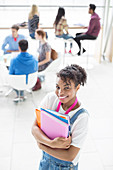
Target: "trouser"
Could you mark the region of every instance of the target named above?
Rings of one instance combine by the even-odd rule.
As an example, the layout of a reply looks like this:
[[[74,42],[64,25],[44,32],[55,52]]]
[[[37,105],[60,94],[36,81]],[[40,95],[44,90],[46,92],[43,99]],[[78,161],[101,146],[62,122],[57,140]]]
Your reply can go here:
[[[72,162],[66,161],[61,160],[54,157],[50,155],[45,152],[43,152],[43,156],[41,162],[40,160],[39,170],[78,170],[78,163],[75,167]]]
[[[18,97],[24,97],[24,91],[20,90],[22,91],[19,91],[15,89],[14,89],[17,94]]]
[[[66,39],[64,40],[73,39],[73,38],[71,35],[67,34],[63,34],[61,35],[56,35],[56,37]],[[65,43],[65,49],[67,47],[67,43]],[[70,48],[72,48],[72,43],[70,43]]]
[[[80,52],[81,50],[81,45],[80,40],[94,40],[98,37],[96,37],[89,35],[81,33],[77,33],[75,38],[74,39],[77,43],[79,47]]]
[[[29,34],[32,39],[35,39],[35,32]],[[46,31],[45,33],[46,35],[46,39],[48,39],[48,35]]]

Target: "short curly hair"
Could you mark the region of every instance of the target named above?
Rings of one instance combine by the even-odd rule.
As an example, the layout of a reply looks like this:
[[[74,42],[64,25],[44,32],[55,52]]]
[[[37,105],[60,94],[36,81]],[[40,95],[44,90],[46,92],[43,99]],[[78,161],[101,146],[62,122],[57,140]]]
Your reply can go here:
[[[75,86],[76,88],[78,84],[82,85],[83,87],[87,80],[87,74],[85,70],[85,69],[80,66],[75,64],[71,64],[70,66],[67,66],[61,70],[57,73],[57,77],[59,77],[65,82],[69,82],[71,80],[74,82]]]

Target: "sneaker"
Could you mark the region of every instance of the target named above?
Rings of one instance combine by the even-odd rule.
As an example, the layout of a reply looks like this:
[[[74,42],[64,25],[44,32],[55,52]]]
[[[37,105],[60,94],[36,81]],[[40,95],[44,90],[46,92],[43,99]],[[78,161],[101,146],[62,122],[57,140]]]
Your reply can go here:
[[[21,98],[17,97],[13,99],[13,102],[17,103],[21,100],[19,99]]]
[[[25,101],[27,98],[26,96],[21,96],[20,99],[21,102]]]

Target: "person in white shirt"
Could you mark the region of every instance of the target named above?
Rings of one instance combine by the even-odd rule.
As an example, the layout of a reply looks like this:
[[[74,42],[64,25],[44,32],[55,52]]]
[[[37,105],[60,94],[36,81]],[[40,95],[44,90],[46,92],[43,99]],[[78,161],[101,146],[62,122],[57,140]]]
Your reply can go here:
[[[87,79],[87,75],[84,69],[76,64],[72,64],[71,66],[68,66],[61,70],[57,75],[56,88],[55,93],[49,93],[43,100],[40,105],[43,108],[54,110],[64,114],[68,114],[70,116],[71,128],[71,134],[68,138],[58,137],[52,140],[48,138],[38,126],[37,124],[37,120],[35,120],[35,121],[32,128],[32,133],[36,140],[40,149],[43,151],[43,156],[41,162],[40,160],[39,170],[60,169],[64,170],[64,169],[68,170],[70,169],[74,170],[78,170],[78,162],[80,154],[80,151],[82,147],[86,137],[88,130],[88,113],[84,108],[80,101],[78,100],[77,99],[77,93],[80,88],[80,86],[85,84]],[[76,116],[75,120],[72,118]]]

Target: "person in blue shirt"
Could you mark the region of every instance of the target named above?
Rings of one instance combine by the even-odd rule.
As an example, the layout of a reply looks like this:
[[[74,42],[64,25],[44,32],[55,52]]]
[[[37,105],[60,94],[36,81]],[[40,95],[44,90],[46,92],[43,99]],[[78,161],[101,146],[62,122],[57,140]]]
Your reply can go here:
[[[20,54],[19,53],[17,57],[12,59],[10,63],[9,72],[9,74],[16,75],[21,75],[25,74],[27,75],[31,73],[35,73],[34,72],[38,71],[38,60],[37,60],[32,56],[34,55],[32,55],[27,52],[28,46],[28,41],[26,40],[20,40],[18,44],[19,44],[19,48]],[[24,91],[20,91],[20,96],[22,100],[25,100],[24,93]],[[17,96],[14,100],[14,102],[18,102],[19,92],[16,90],[15,90],[17,94]]]
[[[4,54],[7,54],[13,52],[18,52],[19,50],[18,46],[18,42],[23,39],[26,39],[24,35],[22,35],[18,34],[19,26],[18,25],[14,25],[11,27],[12,33],[12,35],[7,36],[4,41],[2,47],[3,52],[4,50]],[[8,44],[8,48],[7,46]]]

